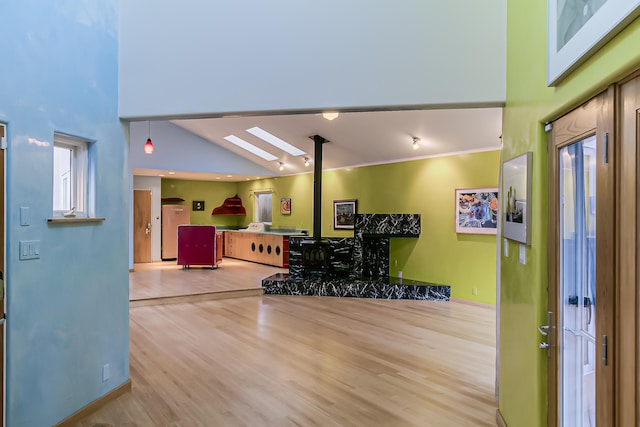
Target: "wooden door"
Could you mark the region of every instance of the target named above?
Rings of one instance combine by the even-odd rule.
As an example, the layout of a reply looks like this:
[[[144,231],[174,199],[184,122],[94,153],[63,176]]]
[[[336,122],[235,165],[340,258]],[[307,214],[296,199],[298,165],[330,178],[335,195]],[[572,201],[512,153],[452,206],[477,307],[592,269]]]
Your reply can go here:
[[[640,72],[621,83],[619,88],[618,115],[620,120],[618,140],[620,153],[619,158],[618,188],[616,192],[619,196],[616,222],[619,239],[617,247],[619,272],[617,279],[616,300],[617,360],[619,376],[616,389],[616,406],[617,426],[638,426],[640,422],[640,388],[639,377],[640,357],[639,353],[640,343],[639,292],[638,260],[640,240],[638,197],[638,180],[640,176],[640,96]]]
[[[548,367],[549,405],[549,426],[614,426],[616,344],[614,324],[615,258],[615,201],[614,119],[613,113],[615,89],[613,88],[552,123],[549,145],[549,330],[549,363]]]
[[[152,262],[151,249],[151,220],[152,216],[151,209],[151,191],[147,190],[134,190],[134,216],[133,220],[134,254],[134,263],[148,263]]]

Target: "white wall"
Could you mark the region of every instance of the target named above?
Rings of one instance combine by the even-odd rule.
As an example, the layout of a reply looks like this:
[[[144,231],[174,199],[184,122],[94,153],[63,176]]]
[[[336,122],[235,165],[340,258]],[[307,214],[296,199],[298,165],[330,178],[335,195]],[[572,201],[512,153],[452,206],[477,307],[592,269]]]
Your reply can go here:
[[[161,177],[134,176],[134,190],[151,190],[152,219],[151,242],[151,253],[153,261],[161,261]],[[133,240],[133,230],[130,231],[130,239]],[[131,253],[129,257],[133,257],[133,253]],[[131,260],[131,266],[133,266],[133,260]]]
[[[407,0],[330,0],[314,1],[292,0],[261,0],[229,1],[191,0],[179,3],[153,0],[121,1],[120,74],[119,114],[124,118],[211,114],[229,112],[311,110],[333,107],[388,107],[406,105],[488,105],[502,105],[506,97],[506,0],[475,1]]]

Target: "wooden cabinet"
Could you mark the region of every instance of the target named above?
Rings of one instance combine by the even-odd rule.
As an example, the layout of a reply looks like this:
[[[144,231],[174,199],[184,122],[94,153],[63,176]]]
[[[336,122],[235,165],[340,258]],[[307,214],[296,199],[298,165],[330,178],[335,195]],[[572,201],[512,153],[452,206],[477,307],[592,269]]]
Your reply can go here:
[[[224,238],[225,256],[255,262],[282,267],[288,267],[289,251],[289,236],[285,236],[277,234],[257,233],[230,231],[226,231]]]

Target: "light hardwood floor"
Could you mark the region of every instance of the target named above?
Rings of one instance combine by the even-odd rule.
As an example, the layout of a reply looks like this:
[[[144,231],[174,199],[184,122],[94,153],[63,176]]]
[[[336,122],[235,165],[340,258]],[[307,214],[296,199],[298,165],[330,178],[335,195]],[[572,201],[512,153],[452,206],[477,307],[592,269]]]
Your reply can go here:
[[[274,296],[250,297],[188,303],[134,307],[130,311],[131,356],[130,375],[133,385],[132,391],[109,403],[79,423],[81,427],[101,425],[128,426],[494,426],[496,405],[494,400],[495,308],[456,302],[440,302],[317,297]]]
[[[288,272],[288,269],[253,263],[225,257],[218,268],[194,267],[184,270],[174,261],[135,264],[134,271],[129,274],[130,280],[130,300],[135,301],[162,298],[177,297],[188,295],[196,295],[252,289],[260,289],[262,279],[276,273],[283,272]]]

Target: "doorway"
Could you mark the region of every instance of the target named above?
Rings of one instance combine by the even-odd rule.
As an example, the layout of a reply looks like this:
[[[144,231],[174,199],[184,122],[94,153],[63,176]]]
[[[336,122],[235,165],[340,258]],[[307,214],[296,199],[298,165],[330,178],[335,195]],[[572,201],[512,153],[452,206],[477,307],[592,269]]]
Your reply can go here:
[[[614,425],[614,367],[615,363],[614,342],[614,274],[615,214],[613,145],[609,142],[613,135],[613,111],[615,90],[611,89],[552,123],[549,145],[549,230],[549,323],[540,331],[549,335],[549,426],[597,426]]]
[[[152,216],[151,199],[151,191],[147,190],[134,190],[133,234],[134,259],[134,263],[152,263],[151,240]]]

